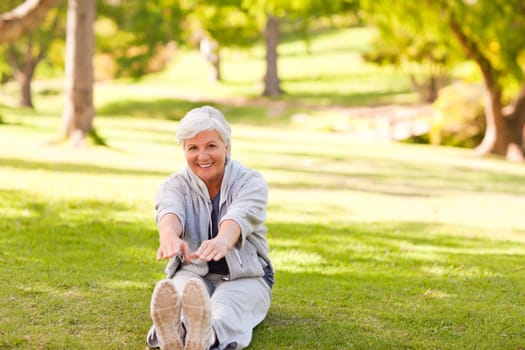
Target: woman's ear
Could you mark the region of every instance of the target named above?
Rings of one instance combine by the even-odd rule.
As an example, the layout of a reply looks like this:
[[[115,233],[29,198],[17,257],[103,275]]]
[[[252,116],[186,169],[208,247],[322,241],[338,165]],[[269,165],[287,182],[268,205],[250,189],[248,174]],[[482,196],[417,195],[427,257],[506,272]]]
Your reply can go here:
[[[225,156],[226,162],[230,159],[231,155],[231,146],[230,144],[226,144],[226,158]]]

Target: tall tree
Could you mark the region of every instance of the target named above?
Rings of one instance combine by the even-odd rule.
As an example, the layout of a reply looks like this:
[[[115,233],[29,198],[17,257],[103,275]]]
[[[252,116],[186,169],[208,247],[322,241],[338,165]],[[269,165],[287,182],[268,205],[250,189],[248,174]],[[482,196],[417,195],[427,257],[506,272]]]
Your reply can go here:
[[[486,90],[485,114],[487,127],[483,141],[477,148],[479,154],[492,153],[505,156],[508,160],[517,161],[523,161],[523,136],[525,121],[525,90],[524,76],[521,66],[521,57],[525,52],[525,4],[520,0],[502,1],[481,0],[464,4],[456,4],[443,1],[441,5],[441,9],[447,19],[452,32],[462,47],[466,55],[477,64],[482,74]],[[514,96],[514,101],[505,108],[504,103],[518,84],[522,85],[521,92]]]
[[[281,36],[279,18],[273,15],[267,15],[264,31],[264,35],[266,51],[265,57],[266,65],[266,72],[264,76],[264,85],[263,96],[273,96],[280,95],[284,92],[281,87],[278,69],[278,47]]]
[[[266,52],[265,54],[266,70],[264,78],[264,86],[263,95],[268,96],[280,95],[284,92],[281,86],[281,82],[278,69],[278,48],[281,37],[281,22],[287,20],[300,20],[307,24],[310,19],[324,16],[328,16],[345,11],[355,11],[357,8],[358,0],[333,0],[329,1],[313,0],[305,0],[301,1],[291,0],[242,0],[242,6],[250,11],[259,21],[260,29],[264,36]]]
[[[66,74],[65,89],[66,97],[63,114],[63,136],[70,139],[74,146],[81,146],[86,136],[93,131],[93,121],[95,114],[93,98],[94,72],[93,72],[94,38],[93,26],[96,12],[96,0],[69,0],[68,5],[66,47]]]
[[[244,47],[251,46],[260,38],[260,34],[257,21],[247,10],[241,7],[242,0],[223,0],[219,1],[209,2],[195,1],[187,5],[183,10],[187,13],[184,27],[183,40],[190,43],[196,40],[200,42],[199,46],[203,57],[210,63],[212,67],[210,77],[210,81],[218,81],[222,79],[221,66],[221,52],[223,47]]]
[[[366,11],[364,18],[375,23],[379,33],[373,40],[370,50],[363,55],[363,59],[376,64],[393,66],[406,72],[410,77],[414,90],[418,92],[422,101],[427,102],[434,102],[438,96],[439,89],[443,87],[447,80],[447,76],[453,64],[458,62],[453,52],[460,51],[453,41],[440,41],[435,39],[436,28],[425,20],[425,14],[416,17],[408,15],[406,19],[400,20],[392,20],[392,13],[399,13],[398,17],[402,17],[404,13],[414,11],[423,11],[413,2],[414,10],[406,11],[409,3],[395,4],[388,4],[366,0],[361,4]],[[413,28],[424,27],[425,29],[414,35]]]
[[[523,137],[525,118],[525,95],[524,76],[522,67],[525,50],[525,3],[520,0],[465,0],[461,1],[449,0],[414,2],[393,2],[386,0],[361,0],[363,9],[373,14],[375,22],[384,30],[388,30],[402,23],[407,33],[413,37],[422,37],[440,43],[448,43],[442,47],[449,47],[451,39],[455,42],[454,53],[463,52],[463,57],[472,60],[477,66],[484,82],[486,93],[485,105],[486,129],[483,141],[475,150],[480,154],[491,153],[504,156],[511,161],[523,161]]]
[[[264,86],[262,96],[275,96],[280,95],[284,92],[281,86],[281,82],[278,69],[278,46],[281,38],[280,23],[288,14],[290,11],[294,11],[294,5],[300,5],[311,1],[299,2],[294,2],[274,0],[243,0],[242,6],[250,11],[259,22],[260,31],[264,37],[265,47],[265,64],[266,70],[263,78]]]
[[[63,23],[65,23],[65,19],[63,11],[63,6],[58,6],[49,10],[48,15],[38,28],[7,44],[0,48],[0,53],[7,58],[8,66],[5,73],[9,76],[14,76],[21,89],[20,100],[20,105],[23,106],[33,108],[32,89],[32,83],[34,74],[38,64],[42,61],[47,58],[48,52],[55,43],[64,41],[64,32]],[[12,0],[0,5],[1,11],[15,7],[16,1]]]
[[[9,12],[0,15],[0,43],[12,42],[27,33],[38,27],[45,18],[47,13],[50,9],[62,1],[60,0],[28,0]]]

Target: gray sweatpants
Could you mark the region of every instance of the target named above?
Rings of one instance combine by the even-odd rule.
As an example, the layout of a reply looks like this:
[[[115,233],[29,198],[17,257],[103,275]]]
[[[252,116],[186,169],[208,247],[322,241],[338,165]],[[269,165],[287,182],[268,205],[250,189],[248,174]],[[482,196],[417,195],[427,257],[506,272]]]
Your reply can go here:
[[[172,279],[178,292],[181,293],[187,281],[192,278],[199,278],[204,282],[211,296],[212,325],[219,341],[219,349],[242,349],[248,346],[251,341],[253,330],[266,316],[269,310],[271,301],[271,289],[263,278],[243,278],[231,281],[221,279],[222,276],[210,274],[204,277],[190,271],[179,270]],[[151,328],[150,333],[155,331]]]

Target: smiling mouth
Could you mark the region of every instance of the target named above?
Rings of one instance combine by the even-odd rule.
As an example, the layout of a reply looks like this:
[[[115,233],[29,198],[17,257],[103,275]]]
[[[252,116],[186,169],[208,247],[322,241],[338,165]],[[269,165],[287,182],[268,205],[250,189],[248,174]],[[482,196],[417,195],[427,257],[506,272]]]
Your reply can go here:
[[[199,164],[197,165],[201,168],[208,168],[212,166],[213,164],[214,163],[211,163],[207,164]]]

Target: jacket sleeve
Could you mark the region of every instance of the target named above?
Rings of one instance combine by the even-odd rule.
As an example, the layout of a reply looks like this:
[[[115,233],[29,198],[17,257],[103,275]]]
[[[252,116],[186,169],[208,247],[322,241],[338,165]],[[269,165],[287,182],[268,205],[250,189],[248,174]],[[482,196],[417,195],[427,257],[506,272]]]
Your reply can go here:
[[[181,181],[183,181],[178,174],[172,175],[160,185],[156,195],[155,203],[156,215],[156,223],[158,224],[163,216],[169,213],[177,215],[183,227],[183,233],[184,229],[186,212],[185,207],[185,195]]]
[[[257,231],[266,230],[264,223],[266,216],[266,209],[268,197],[268,190],[267,185],[262,175],[253,170],[244,174],[241,178],[237,179],[236,186],[232,189],[231,198],[227,211],[223,216],[220,221],[229,220],[233,220],[240,226],[241,232],[241,238],[237,244],[239,249],[242,247],[247,237]]]

